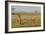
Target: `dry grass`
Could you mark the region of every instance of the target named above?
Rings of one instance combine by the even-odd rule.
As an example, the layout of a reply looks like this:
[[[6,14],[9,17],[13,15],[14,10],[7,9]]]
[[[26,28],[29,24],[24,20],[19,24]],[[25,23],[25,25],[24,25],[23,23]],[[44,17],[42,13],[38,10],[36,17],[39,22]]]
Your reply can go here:
[[[16,15],[12,15],[12,28],[24,27],[37,27],[41,26],[41,18],[40,14],[31,14],[33,15],[29,14],[31,15],[21,15],[21,22],[20,23],[16,23]]]

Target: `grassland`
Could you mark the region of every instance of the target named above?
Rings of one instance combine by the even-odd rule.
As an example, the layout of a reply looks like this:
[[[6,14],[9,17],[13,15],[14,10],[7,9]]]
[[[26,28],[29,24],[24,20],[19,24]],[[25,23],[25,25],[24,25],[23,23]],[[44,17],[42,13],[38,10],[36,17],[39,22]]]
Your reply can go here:
[[[26,27],[37,27],[41,26],[41,17],[40,13],[17,13],[14,15],[12,15],[12,26],[11,24],[12,28]],[[21,24],[16,24],[16,14],[20,16],[21,20]]]

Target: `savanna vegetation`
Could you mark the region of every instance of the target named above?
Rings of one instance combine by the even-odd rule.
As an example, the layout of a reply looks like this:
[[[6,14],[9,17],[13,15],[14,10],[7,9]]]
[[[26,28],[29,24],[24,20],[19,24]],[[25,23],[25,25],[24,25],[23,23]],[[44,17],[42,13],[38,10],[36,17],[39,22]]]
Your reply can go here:
[[[40,13],[27,13],[27,12],[24,13],[24,12],[12,13],[12,28],[18,28],[18,27],[38,27],[41,26],[41,16]],[[18,16],[18,18],[19,20],[17,21],[16,19],[17,19],[17,16]],[[17,16],[16,15],[17,15]]]

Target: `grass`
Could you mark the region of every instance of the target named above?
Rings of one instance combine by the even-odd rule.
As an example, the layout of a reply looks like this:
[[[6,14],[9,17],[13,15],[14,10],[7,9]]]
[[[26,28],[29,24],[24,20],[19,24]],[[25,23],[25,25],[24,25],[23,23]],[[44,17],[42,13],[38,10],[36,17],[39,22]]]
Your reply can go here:
[[[21,14],[20,16],[21,20],[21,24],[16,23],[16,15],[12,15],[12,26],[11,24],[12,28],[14,28],[25,27],[37,27],[41,26],[41,15],[38,13],[18,13],[18,15]]]

